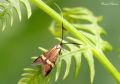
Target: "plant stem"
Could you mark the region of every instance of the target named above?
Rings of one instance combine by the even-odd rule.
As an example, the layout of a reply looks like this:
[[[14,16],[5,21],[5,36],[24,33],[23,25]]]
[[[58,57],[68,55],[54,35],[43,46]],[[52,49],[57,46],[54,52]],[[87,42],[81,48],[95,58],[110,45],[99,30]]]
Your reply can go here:
[[[72,34],[79,39],[85,43],[85,44],[90,46],[90,48],[91,46],[94,54],[95,52],[95,56],[100,62],[111,74],[120,84],[120,74],[117,70],[106,57],[103,53],[99,52],[98,53],[99,49],[98,51],[93,44],[91,44],[89,40],[85,37],[84,36],[84,35],[76,30],[73,25],[68,22],[68,21],[63,18],[62,20],[62,18],[59,14],[47,5],[41,0],[31,0],[33,4],[34,4],[44,11],[45,12],[50,16],[55,19],[55,20],[59,22],[63,22],[64,27]]]
[[[120,83],[120,74],[116,69],[107,58],[102,51],[96,50],[94,49],[93,51],[94,55],[100,62],[100,64],[101,62],[103,66],[108,70],[111,75],[112,73],[112,75],[118,82],[118,84]]]
[[[74,35],[77,37],[78,37],[85,43],[87,44],[86,40],[85,42],[84,42],[83,38],[85,39],[87,39],[83,37],[79,35],[79,32],[74,28],[72,24],[71,24],[66,20],[63,18],[61,17],[63,16],[61,16],[55,11],[47,5],[41,0],[31,0],[32,2],[33,3],[45,12],[50,16],[53,18],[57,21],[62,23],[63,22],[64,27]]]

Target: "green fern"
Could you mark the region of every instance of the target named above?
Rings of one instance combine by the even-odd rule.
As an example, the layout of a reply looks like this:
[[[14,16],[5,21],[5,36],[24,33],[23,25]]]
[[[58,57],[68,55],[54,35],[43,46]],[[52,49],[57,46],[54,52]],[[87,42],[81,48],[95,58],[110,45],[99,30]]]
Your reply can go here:
[[[79,7],[77,8],[64,8],[63,11],[65,11],[63,14],[66,19],[68,19],[73,26],[89,40],[91,44],[95,46],[96,48],[102,50],[100,51],[110,50],[112,49],[109,43],[105,41],[101,38],[101,34],[105,34],[105,31],[98,25],[98,21],[102,20],[101,19],[101,17],[96,17],[91,13],[93,12],[91,12],[85,8],[81,8]],[[65,74],[63,78],[66,78],[69,73],[70,66],[72,57],[74,57],[76,62],[76,74],[77,76],[80,67],[81,59],[82,54],[86,59],[88,63],[90,71],[91,84],[92,83],[93,83],[94,76],[95,74],[94,65],[94,61],[93,57],[94,53],[92,51],[92,47],[91,49],[90,45],[87,45],[83,42],[76,38],[72,37],[67,37],[67,39],[74,42],[75,43],[83,44],[79,47],[81,48],[75,47],[75,45],[68,45],[68,46],[70,50],[71,51],[65,50],[63,50],[67,53],[69,53],[71,54],[64,54],[67,56],[64,58],[61,57],[63,56],[59,56],[63,59],[60,60],[64,60],[66,63],[66,70]],[[51,32],[56,36],[58,36],[60,33],[61,28],[60,24],[57,24],[57,26],[55,21],[53,21],[50,27]],[[61,67],[59,63],[60,63],[62,62],[58,62],[59,66],[57,70],[56,79],[58,78],[60,72],[59,71],[59,70]],[[73,52],[75,51],[73,50],[78,51],[72,54],[71,53],[72,52]]]
[[[62,20],[61,16],[52,9],[41,0],[31,0],[33,4],[34,4],[44,11],[49,15],[55,19],[55,21],[53,21],[50,27],[51,32],[56,36],[60,36],[61,34],[60,30],[61,28],[61,22],[63,22],[63,24],[67,32],[64,37],[68,37],[63,41],[67,42],[71,41],[77,43],[82,44],[81,46],[77,46],[72,44],[68,44],[64,45],[69,48],[66,49],[65,47],[62,51],[62,55],[60,56],[59,57],[56,63],[56,69],[55,80],[57,80],[59,78],[61,67],[62,60],[65,61],[66,65],[65,73],[63,77],[64,80],[69,74],[71,63],[72,58],[74,58],[76,63],[75,72],[75,76],[77,76],[79,72],[80,68],[81,62],[82,57],[85,57],[88,63],[90,71],[90,77],[91,83],[93,83],[95,72],[94,65],[94,61],[93,56],[94,56],[99,60],[101,64],[105,66],[105,67],[116,80],[120,83],[120,75],[118,71],[116,69],[105,56],[103,51],[109,50],[113,49],[112,48],[108,42],[104,41],[101,37],[101,35],[106,33],[103,29],[103,28],[98,25],[98,22],[101,21],[102,17],[95,17],[92,12],[88,10],[85,8],[79,8],[81,7],[75,8],[64,8],[63,11],[64,18]],[[0,6],[0,17],[2,24],[2,32],[5,29],[7,21],[7,15],[9,16],[11,25],[13,24],[14,9],[16,12],[21,22],[22,15],[21,17],[20,3],[22,2],[25,6],[27,10],[28,14],[28,19],[31,15],[31,10],[30,5],[28,0],[4,0],[6,1],[1,1]],[[23,78],[20,79],[18,83],[19,84],[35,84],[48,83],[50,79],[53,74],[49,73],[51,74],[47,77],[43,77],[41,74],[41,66],[37,66],[36,68],[27,68],[23,69],[26,71],[23,75],[22,73]],[[44,52],[46,50],[43,48],[39,48]]]
[[[49,77],[46,77],[42,76],[41,71],[41,69],[42,71],[41,66],[36,67],[38,68],[26,68],[23,70],[27,72],[22,74],[23,75],[20,75],[24,77],[20,79],[18,83],[19,84],[46,84],[47,81],[48,83]]]
[[[20,22],[22,18],[20,6],[20,3],[23,3],[27,10],[28,14],[28,18],[30,18],[31,14],[32,14],[30,4],[28,0],[4,0],[6,1],[1,1],[0,4],[0,17],[2,24],[2,30],[3,32],[5,28],[7,23],[7,18],[8,20],[7,16],[9,16],[11,27],[13,23],[14,18],[13,20],[15,14],[13,13],[15,13],[14,10],[15,10],[18,15]]]
[[[51,77],[50,78],[50,74],[48,77],[44,77],[42,74],[42,68],[39,64],[37,67],[28,68],[24,68],[25,73],[24,73],[20,75],[24,78],[21,78],[18,82],[18,84],[47,84],[49,81]],[[46,49],[39,47],[39,49],[43,52],[47,51],[46,50]],[[38,57],[36,56],[35,56],[30,59],[34,60]]]
[[[66,19],[68,19],[73,26],[89,40],[92,45],[96,46],[96,48],[102,50],[100,51],[111,50],[111,47],[108,42],[104,41],[101,37],[101,34],[105,34],[105,32],[98,24],[98,22],[101,18],[96,17],[88,10],[84,8],[80,8],[81,7],[77,8],[64,8],[63,11],[64,11],[63,14]],[[61,65],[62,61],[65,61],[66,65],[66,68],[63,78],[64,80],[69,74],[72,58],[74,58],[76,63],[75,74],[75,76],[77,76],[79,72],[81,64],[81,60],[83,56],[87,61],[89,66],[90,72],[90,77],[91,83],[93,83],[95,72],[94,65],[94,61],[93,56],[94,54],[90,45],[86,45],[85,43],[78,39],[74,37],[70,36],[69,32],[68,34],[67,32],[66,37],[67,37],[66,40],[64,40],[65,43],[70,41],[81,44],[83,45],[78,46],[71,44],[67,44],[63,45],[69,48],[65,49],[62,49],[62,55],[60,55],[56,63],[56,69],[55,80],[59,79],[60,71],[62,67]],[[59,24],[55,21],[54,20],[50,26],[50,29],[52,33],[56,36],[60,36],[61,32],[61,23]],[[44,51],[46,51],[42,48],[39,48]],[[21,82],[22,82],[22,80],[18,81]],[[60,40],[62,39],[57,39]],[[30,83],[33,84],[35,83]],[[80,18],[77,18],[78,17]],[[34,77],[33,78],[34,80]]]

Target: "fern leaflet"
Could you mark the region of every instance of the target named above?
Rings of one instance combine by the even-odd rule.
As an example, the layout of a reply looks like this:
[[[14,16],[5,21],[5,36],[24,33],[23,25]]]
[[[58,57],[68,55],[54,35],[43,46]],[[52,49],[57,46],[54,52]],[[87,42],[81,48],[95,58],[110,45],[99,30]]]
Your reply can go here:
[[[32,14],[30,4],[28,0],[4,0],[6,1],[1,1],[0,4],[0,17],[2,24],[2,31],[4,31],[7,23],[7,18],[8,20],[7,16],[9,16],[11,26],[13,23],[14,18],[13,20],[13,18],[15,14],[13,13],[15,13],[14,10],[15,10],[18,15],[20,22],[22,18],[20,6],[20,3],[23,3],[27,10],[28,14],[28,18],[30,18],[31,14]]]
[[[91,46],[95,46],[94,47],[102,52],[107,50],[111,50],[112,48],[109,43],[101,38],[101,35],[106,33],[103,29],[103,28],[98,25],[98,23],[101,19],[101,17],[95,17],[92,13],[92,12],[85,8],[78,7],[76,8],[66,8],[62,9],[64,10],[63,14],[65,19],[67,19],[79,32],[81,34],[90,42],[86,45],[86,43],[85,42],[74,37],[67,31],[65,36],[67,37],[65,41],[64,39],[64,42],[68,42],[72,41],[72,42],[81,44],[83,45],[77,46],[73,44],[65,44],[65,45],[67,48],[62,49],[62,55],[60,55],[56,63],[56,69],[55,80],[57,80],[58,79],[61,72],[61,65],[62,61],[65,61],[66,65],[65,73],[63,77],[64,80],[69,74],[71,63],[73,57],[76,63],[75,76],[77,76],[79,72],[81,64],[81,60],[83,56],[87,61],[89,66],[90,73],[90,77],[91,83],[93,83],[95,72],[94,65],[94,61],[93,57],[94,53],[92,49],[94,48]],[[61,34],[61,24],[56,22],[57,21],[53,21],[51,24],[49,29],[50,29],[52,33],[56,36],[60,36]],[[40,49],[44,51],[44,48],[40,48]],[[60,40],[59,38],[58,40]],[[31,84],[33,84],[32,82]]]

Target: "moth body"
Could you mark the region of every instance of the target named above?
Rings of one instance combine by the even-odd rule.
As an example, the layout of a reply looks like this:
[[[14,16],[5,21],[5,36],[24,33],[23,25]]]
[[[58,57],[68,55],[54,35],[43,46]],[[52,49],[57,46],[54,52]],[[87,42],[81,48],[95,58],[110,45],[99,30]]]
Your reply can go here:
[[[59,54],[61,50],[61,45],[57,44],[59,45],[56,45],[52,48],[46,52],[42,55],[38,57],[38,58],[34,60],[33,64],[36,65],[37,65],[41,64],[42,66],[42,74],[45,76],[47,76],[51,71],[54,66]]]

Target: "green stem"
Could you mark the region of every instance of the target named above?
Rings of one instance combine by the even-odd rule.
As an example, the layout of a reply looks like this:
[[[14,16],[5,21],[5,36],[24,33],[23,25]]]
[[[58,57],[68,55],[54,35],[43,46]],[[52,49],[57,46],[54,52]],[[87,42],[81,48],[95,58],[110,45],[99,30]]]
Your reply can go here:
[[[102,63],[100,64],[104,64],[103,65],[111,74],[120,84],[120,74],[116,69],[106,57],[103,53],[97,51],[97,50],[93,44],[86,38],[85,38],[83,34],[77,31],[72,24],[70,24],[67,20],[63,19],[62,18],[59,14],[47,5],[41,0],[31,0],[33,4],[34,4],[44,11],[45,12],[50,16],[55,19],[55,20],[59,22],[63,22],[64,26],[69,32],[82,41],[87,45],[91,47],[92,47],[94,54],[95,52],[95,57]]]
[[[32,2],[33,3],[45,12],[50,16],[55,19],[55,20],[59,22],[63,22],[64,27],[74,35],[77,37],[79,37],[81,41],[82,40],[84,43],[89,44],[87,42],[83,40],[84,39],[82,38],[87,39],[83,37],[83,35],[80,36],[78,31],[74,28],[72,24],[71,24],[66,20],[61,17],[63,16],[61,16],[55,11],[47,5],[41,0],[31,0]]]
[[[118,82],[119,84],[120,82],[120,74],[116,69],[107,58],[102,51],[93,49],[93,52],[95,56],[100,62],[100,64],[101,62],[103,66],[108,70],[111,75],[112,73],[112,75]]]

